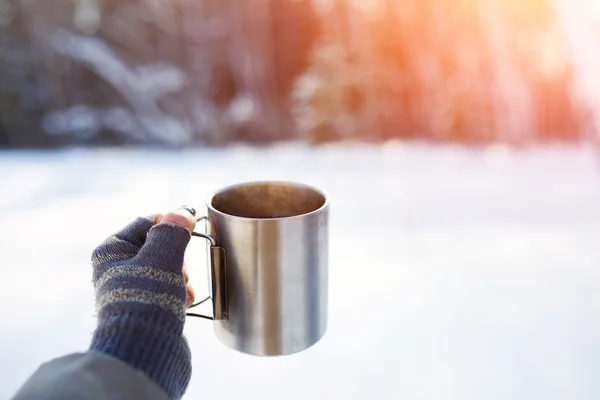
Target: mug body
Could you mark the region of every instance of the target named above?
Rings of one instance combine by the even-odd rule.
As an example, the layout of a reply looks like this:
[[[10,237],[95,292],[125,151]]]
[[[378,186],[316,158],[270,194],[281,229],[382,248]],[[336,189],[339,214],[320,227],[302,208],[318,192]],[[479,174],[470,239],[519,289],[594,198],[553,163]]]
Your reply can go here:
[[[214,331],[219,340],[228,347],[244,353],[261,356],[272,356],[293,354],[306,349],[320,340],[326,331],[328,306],[328,231],[329,201],[326,194],[312,187],[288,182],[254,182],[232,186],[219,191],[207,200],[209,228],[209,233],[224,250],[226,262],[226,319],[214,321]]]

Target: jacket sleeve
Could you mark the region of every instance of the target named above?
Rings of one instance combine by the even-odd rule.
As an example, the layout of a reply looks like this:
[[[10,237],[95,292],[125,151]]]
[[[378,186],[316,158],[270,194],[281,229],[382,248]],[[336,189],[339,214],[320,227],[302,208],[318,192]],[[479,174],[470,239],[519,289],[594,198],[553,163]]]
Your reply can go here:
[[[113,357],[94,351],[84,353],[78,353],[55,359],[41,365],[12,398],[12,400],[84,400],[118,400],[133,399],[168,400],[168,396],[153,382],[142,373],[125,363]]]

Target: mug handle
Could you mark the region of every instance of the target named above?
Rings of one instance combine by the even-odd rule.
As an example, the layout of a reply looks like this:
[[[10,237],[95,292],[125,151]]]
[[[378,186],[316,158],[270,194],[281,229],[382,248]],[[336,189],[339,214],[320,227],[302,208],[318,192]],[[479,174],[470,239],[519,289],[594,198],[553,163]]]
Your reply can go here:
[[[212,298],[213,308],[213,316],[191,313],[186,313],[187,316],[191,316],[203,318],[211,320],[227,320],[226,271],[226,257],[225,250],[216,244],[215,238],[206,233],[192,232],[192,236],[203,238],[210,242],[210,246],[209,250],[210,256],[210,274],[212,290],[211,295],[189,307],[190,308],[197,306]],[[208,221],[207,216],[198,218],[198,222],[202,220]]]

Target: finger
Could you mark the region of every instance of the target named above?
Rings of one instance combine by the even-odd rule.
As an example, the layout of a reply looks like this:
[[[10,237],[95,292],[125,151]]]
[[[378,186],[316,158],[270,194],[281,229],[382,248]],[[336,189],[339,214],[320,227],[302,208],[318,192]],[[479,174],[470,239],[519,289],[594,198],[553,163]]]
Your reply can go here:
[[[147,233],[152,227],[154,223],[151,219],[140,217],[126,226],[126,227],[112,235],[100,244],[92,253],[92,263],[95,268],[104,264],[125,260],[132,258],[136,255],[145,242]]]
[[[184,261],[183,268],[183,274],[186,285],[189,281],[189,274],[187,270],[187,266],[186,265]]]
[[[190,234],[194,230],[197,220],[196,216],[196,212],[194,208],[190,206],[182,206],[177,210],[173,212],[167,214],[162,217],[160,224],[172,224],[184,227],[190,231]]]
[[[195,299],[195,293],[193,288],[189,283],[186,287],[186,308],[188,308],[194,303]]]
[[[140,250],[137,256],[138,262],[143,265],[164,270],[175,273],[182,274],[185,250],[190,239],[191,235],[196,223],[195,211],[189,207],[179,209],[163,216],[159,223],[153,226],[148,232],[146,242]]]
[[[145,218],[151,219],[149,220],[153,221],[153,224],[158,224],[162,219],[164,215],[161,213],[156,213],[158,214],[153,214]]]
[[[189,275],[186,264],[184,262],[183,269],[183,274],[186,285],[186,308],[188,308],[194,303],[195,299],[195,294],[194,290],[192,286],[189,282]]]

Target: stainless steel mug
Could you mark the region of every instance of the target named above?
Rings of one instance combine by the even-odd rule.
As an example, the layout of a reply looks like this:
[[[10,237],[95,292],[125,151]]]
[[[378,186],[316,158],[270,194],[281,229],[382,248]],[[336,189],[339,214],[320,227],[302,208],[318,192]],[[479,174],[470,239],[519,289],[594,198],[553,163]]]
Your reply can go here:
[[[224,188],[207,199],[207,209],[207,232],[192,234],[210,241],[210,288],[213,310],[214,330],[220,342],[233,349],[250,355],[265,356],[287,355],[303,351],[319,341],[326,331],[328,307],[328,231],[329,199],[325,193],[309,186],[286,182],[251,182]]]

